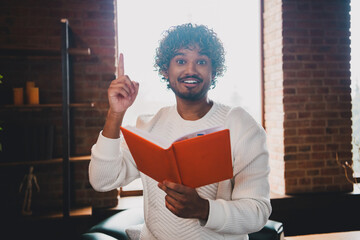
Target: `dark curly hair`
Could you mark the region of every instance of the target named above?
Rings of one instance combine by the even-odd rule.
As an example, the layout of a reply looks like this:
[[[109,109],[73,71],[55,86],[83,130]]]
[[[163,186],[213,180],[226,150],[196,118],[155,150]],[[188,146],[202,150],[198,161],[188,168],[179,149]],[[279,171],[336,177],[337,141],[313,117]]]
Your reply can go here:
[[[160,44],[156,51],[155,62],[155,66],[164,81],[167,82],[167,87],[170,88],[169,81],[162,75],[167,71],[171,60],[180,49],[198,46],[201,52],[211,60],[212,66],[212,75],[214,76],[211,82],[211,87],[214,88],[216,84],[216,78],[223,75],[226,69],[225,62],[225,52],[222,43],[214,31],[203,25],[197,25],[188,23],[182,25],[171,27],[165,34],[163,38],[160,42]]]

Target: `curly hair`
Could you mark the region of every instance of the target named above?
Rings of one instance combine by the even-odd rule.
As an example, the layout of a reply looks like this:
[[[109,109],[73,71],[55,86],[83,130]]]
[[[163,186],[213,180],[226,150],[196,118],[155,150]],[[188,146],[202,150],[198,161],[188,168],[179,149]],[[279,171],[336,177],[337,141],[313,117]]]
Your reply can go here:
[[[188,23],[182,25],[171,27],[165,34],[163,38],[160,42],[159,46],[156,50],[155,62],[155,66],[164,81],[167,82],[167,87],[170,88],[169,81],[162,75],[168,70],[171,59],[176,55],[177,51],[183,48],[199,47],[202,53],[211,59],[212,67],[212,72],[213,78],[211,82],[211,87],[214,88],[216,84],[216,78],[222,76],[226,70],[225,61],[225,52],[222,43],[214,31],[203,25],[197,25]]]

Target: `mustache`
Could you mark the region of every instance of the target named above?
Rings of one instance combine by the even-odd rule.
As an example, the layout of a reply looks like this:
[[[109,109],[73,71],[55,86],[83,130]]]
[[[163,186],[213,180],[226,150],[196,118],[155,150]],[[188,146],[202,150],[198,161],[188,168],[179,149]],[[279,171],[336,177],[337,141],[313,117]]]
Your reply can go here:
[[[196,79],[200,81],[201,82],[204,80],[197,75],[188,75],[190,76],[180,77],[179,76],[178,81],[183,81],[187,79]]]

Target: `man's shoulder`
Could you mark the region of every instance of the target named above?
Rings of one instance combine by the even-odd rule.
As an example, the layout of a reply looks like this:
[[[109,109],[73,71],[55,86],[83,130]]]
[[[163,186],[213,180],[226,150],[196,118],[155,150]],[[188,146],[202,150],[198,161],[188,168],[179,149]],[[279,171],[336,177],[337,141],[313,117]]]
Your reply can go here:
[[[137,119],[136,126],[137,128],[146,129],[151,128],[161,117],[162,116],[167,114],[173,107],[174,106],[167,106],[159,109],[157,113],[149,114],[145,114],[139,115]]]
[[[245,109],[243,107],[237,106],[238,107],[233,107],[228,111],[226,119],[227,125],[235,126],[239,126],[240,125],[244,127],[245,126],[250,127],[259,125],[259,124],[249,112]]]
[[[251,116],[244,108],[240,106],[235,106],[237,107],[232,107],[230,108],[228,113],[230,116],[233,115],[240,117],[240,116],[243,117],[251,117]]]
[[[216,107],[217,111],[220,114],[226,115],[226,118],[234,118],[251,117],[250,115],[243,107],[239,106],[231,106],[218,102],[214,102],[214,103]]]

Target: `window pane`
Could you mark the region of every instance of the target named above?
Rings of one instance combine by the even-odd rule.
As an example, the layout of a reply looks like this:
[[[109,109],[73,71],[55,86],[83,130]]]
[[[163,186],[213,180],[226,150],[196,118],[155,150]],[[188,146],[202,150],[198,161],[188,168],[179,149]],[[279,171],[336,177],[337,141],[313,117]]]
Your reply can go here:
[[[172,26],[189,22],[206,25],[214,30],[222,41],[227,52],[226,57],[227,71],[223,77],[219,78],[215,89],[210,90],[209,94],[210,98],[232,106],[242,106],[252,114],[261,123],[260,66],[260,10],[259,1],[235,0],[231,1],[211,0],[184,0],[180,2],[168,0],[155,0],[149,1],[131,0],[118,0],[118,28],[119,52],[124,53],[125,67],[125,72],[131,79],[140,82],[139,94],[133,106],[128,111],[123,124],[134,124],[137,116],[144,113],[155,113],[160,107],[175,103],[175,99],[171,91],[166,89],[166,85],[154,70],[154,61],[155,51],[163,32]]]

